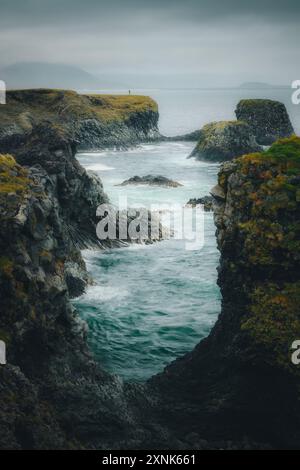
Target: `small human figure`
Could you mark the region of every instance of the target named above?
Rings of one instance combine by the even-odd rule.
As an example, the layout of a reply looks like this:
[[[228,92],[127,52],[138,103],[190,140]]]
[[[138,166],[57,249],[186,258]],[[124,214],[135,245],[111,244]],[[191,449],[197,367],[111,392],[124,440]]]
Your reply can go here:
[[[129,88],[128,94],[131,95],[131,90]]]

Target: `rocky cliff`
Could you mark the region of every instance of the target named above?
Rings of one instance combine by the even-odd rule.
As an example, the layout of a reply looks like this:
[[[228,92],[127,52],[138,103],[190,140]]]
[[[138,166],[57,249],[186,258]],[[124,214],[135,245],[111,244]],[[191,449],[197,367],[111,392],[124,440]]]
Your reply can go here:
[[[101,149],[108,147],[125,148],[144,142],[158,140],[160,136],[158,129],[158,110],[157,105],[151,98],[143,96],[109,95],[80,95],[73,91],[39,89],[41,90],[23,90],[7,92],[7,105],[0,108],[0,145],[1,151],[8,151],[23,144],[34,130],[36,126],[45,121],[49,122],[57,127],[69,132],[78,144],[80,149],[90,150]]]
[[[300,138],[294,137],[276,142],[267,152],[251,154],[223,165],[219,174],[219,196],[215,213],[218,246],[221,253],[218,281],[223,297],[221,314],[210,335],[189,354],[170,365],[163,374],[152,379],[151,383],[161,391],[164,419],[182,434],[192,432],[195,445],[203,439],[218,439],[222,441],[219,445],[226,448],[226,440],[236,443],[240,441],[237,447],[251,448],[269,446],[276,448],[299,448],[300,436],[300,411],[299,402],[300,368],[291,363],[291,346],[294,340],[300,338],[300,224]]]
[[[89,280],[79,248],[98,246],[95,227],[97,205],[107,201],[100,180],[95,176],[86,172],[74,159],[75,144],[62,130],[43,122],[28,137],[28,141],[13,155],[0,155],[0,339],[6,343],[7,355],[7,365],[0,365],[0,448],[20,449],[29,448],[125,448],[145,447],[149,441],[156,448],[161,439],[166,439],[159,430],[151,431],[153,416],[148,413],[150,394],[145,395],[142,386],[126,386],[120,379],[105,372],[94,361],[86,345],[86,325],[80,319],[70,302],[70,297],[79,294]]]
[[[238,119],[248,123],[254,136],[259,144],[264,145],[270,145],[278,139],[291,136],[294,132],[294,130],[289,118],[285,105],[282,103],[277,101],[264,99],[246,99],[239,102],[235,111],[237,118]]]

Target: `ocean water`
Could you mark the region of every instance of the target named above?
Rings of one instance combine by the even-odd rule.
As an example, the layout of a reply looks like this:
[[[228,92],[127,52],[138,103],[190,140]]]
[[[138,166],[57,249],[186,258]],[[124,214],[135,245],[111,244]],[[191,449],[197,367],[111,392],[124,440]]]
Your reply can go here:
[[[160,129],[163,134],[171,136],[186,133],[200,128],[208,122],[221,120],[236,119],[234,111],[240,99],[256,98],[273,99],[283,102],[286,106],[296,133],[300,135],[300,105],[296,105],[292,103],[291,98],[293,90],[288,88],[246,89],[236,88],[238,89],[159,89],[131,90],[132,94],[146,95],[151,97],[156,100],[159,105],[160,119],[159,123]],[[129,90],[98,90],[97,93],[116,94],[127,94]]]
[[[205,213],[204,224],[204,247],[191,251],[186,249],[185,241],[172,238],[152,245],[138,245],[99,252],[87,250],[83,253],[88,268],[96,284],[89,287],[86,293],[74,302],[81,316],[89,325],[88,341],[96,358],[106,370],[116,373],[127,380],[142,381],[159,372],[171,361],[189,351],[204,337],[208,335],[220,311],[220,293],[216,282],[219,253],[216,247],[214,223],[212,213]],[[217,180],[218,165],[186,159],[195,144],[188,142],[163,143],[142,145],[129,151],[108,151],[78,154],[77,158],[86,169],[95,171],[102,179],[104,187],[112,202],[117,203],[120,195],[127,197],[129,206],[133,205],[150,207],[152,203],[176,203],[182,206],[191,198],[206,195]],[[148,94],[158,101],[160,112],[160,130],[167,135],[175,135],[191,131],[210,121],[234,118],[234,109],[239,99],[247,97],[263,97],[282,100],[286,104],[296,130],[300,131],[300,120],[298,108],[290,103],[290,90],[223,90],[140,90],[139,94]],[[183,186],[176,188],[159,188],[144,186],[116,186],[123,181],[135,175],[143,176],[149,174],[159,174],[180,182]]]

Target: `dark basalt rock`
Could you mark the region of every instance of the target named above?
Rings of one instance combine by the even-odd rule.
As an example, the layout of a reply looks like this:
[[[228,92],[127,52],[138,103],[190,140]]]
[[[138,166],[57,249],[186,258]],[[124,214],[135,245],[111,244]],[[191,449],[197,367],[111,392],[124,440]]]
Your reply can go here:
[[[230,160],[234,158],[250,152],[255,152],[261,150],[261,149],[256,142],[249,126],[245,122],[239,121],[221,121],[207,124],[201,130],[200,138],[195,148],[192,152],[189,157],[194,157],[199,160],[215,162]]]
[[[146,176],[139,177],[141,176],[136,176],[132,177],[127,180],[126,180],[119,185],[117,186],[138,185],[142,184],[145,185],[157,186],[172,187],[176,187],[183,186],[182,184],[172,180],[160,175],[146,175]]]
[[[145,387],[141,385],[125,385],[122,380],[105,372],[94,362],[86,344],[87,325],[79,318],[70,301],[70,297],[81,293],[88,278],[79,247],[96,246],[95,229],[95,214],[98,203],[107,200],[100,181],[94,176],[89,176],[74,158],[71,142],[63,135],[58,135],[49,123],[44,123],[16,156],[27,166],[20,166],[11,155],[0,156],[0,293],[1,299],[0,322],[0,339],[6,342],[7,364],[0,367],[0,448],[17,449],[90,448],[88,449],[158,447],[160,442],[168,443],[168,430],[155,428],[155,413],[151,413],[153,395],[144,392]]]
[[[295,132],[289,118],[285,105],[277,101],[262,99],[246,99],[239,102],[235,111],[237,119],[247,122],[258,143],[262,145],[270,145],[278,139],[284,137],[289,137]]]

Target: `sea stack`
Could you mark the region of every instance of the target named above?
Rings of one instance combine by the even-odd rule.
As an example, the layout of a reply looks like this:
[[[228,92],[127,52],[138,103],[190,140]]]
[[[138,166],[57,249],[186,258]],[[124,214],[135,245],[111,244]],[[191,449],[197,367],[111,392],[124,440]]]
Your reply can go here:
[[[235,111],[237,119],[246,122],[250,127],[259,145],[270,145],[280,138],[288,137],[295,133],[285,106],[284,104],[278,101],[263,99],[246,99],[239,102]]]

